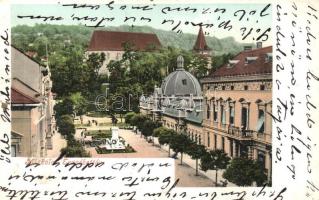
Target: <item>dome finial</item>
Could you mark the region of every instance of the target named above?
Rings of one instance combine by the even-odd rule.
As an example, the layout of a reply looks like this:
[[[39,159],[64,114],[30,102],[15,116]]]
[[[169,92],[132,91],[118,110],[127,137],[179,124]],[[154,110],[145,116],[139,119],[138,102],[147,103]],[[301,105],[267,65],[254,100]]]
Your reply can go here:
[[[183,56],[179,55],[177,58],[177,69],[183,69],[184,67],[184,61]]]

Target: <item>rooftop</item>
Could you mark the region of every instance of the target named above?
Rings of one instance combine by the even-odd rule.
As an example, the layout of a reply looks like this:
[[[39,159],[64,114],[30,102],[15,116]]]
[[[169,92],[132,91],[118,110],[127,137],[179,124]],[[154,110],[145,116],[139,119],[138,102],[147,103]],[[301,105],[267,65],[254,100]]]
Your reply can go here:
[[[146,50],[150,45],[154,45],[155,48],[160,48],[161,44],[156,34],[148,33],[123,32],[107,31],[94,31],[91,38],[88,49],[88,51],[123,51],[123,44],[127,42],[131,43],[134,45],[134,49],[137,50]]]
[[[197,39],[193,48],[193,50],[198,51],[207,50],[205,51],[211,50],[208,46],[206,42],[204,34],[201,25],[198,33]]]
[[[214,72],[210,74],[207,78],[214,77],[222,77],[237,76],[254,75],[271,74],[272,72],[272,58],[270,58],[272,51],[272,46],[268,46],[270,47],[258,48],[256,49],[243,51],[236,55],[230,62],[225,64],[218,69]]]

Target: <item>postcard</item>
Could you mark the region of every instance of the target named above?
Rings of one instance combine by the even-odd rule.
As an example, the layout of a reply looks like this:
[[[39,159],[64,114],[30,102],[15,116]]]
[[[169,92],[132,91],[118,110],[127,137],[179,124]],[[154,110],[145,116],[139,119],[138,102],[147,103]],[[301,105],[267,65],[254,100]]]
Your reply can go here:
[[[52,200],[97,199],[141,200],[146,199],[203,199],[218,200],[223,199],[242,200],[263,199],[267,200],[302,199],[319,200],[319,184],[318,125],[319,87],[318,50],[319,42],[318,13],[319,5],[317,1],[200,1],[196,2],[175,0],[123,1],[21,1],[1,1],[0,52],[0,100],[1,104],[0,135],[0,199],[48,199]]]

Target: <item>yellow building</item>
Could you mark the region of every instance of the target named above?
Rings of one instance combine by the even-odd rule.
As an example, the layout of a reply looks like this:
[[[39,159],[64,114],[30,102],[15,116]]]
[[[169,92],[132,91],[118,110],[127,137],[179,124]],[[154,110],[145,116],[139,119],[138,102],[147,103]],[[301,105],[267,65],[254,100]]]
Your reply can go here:
[[[271,164],[272,156],[271,152],[272,134],[272,120],[270,115],[272,107],[272,47],[268,47],[262,48],[259,43],[258,48],[254,49],[249,48],[237,54],[234,58],[201,81],[203,88],[204,103],[203,122],[203,133],[202,138],[205,138],[204,144],[210,149],[222,149],[231,157],[236,157],[243,156],[263,162],[269,178],[271,178]]]
[[[51,90],[52,82],[50,78],[50,73],[48,68],[41,65],[16,48],[12,47],[12,76],[11,95],[12,125],[11,138],[11,148],[12,156],[25,157],[45,157],[47,149],[53,148],[51,139],[52,135],[53,107],[53,102]]]

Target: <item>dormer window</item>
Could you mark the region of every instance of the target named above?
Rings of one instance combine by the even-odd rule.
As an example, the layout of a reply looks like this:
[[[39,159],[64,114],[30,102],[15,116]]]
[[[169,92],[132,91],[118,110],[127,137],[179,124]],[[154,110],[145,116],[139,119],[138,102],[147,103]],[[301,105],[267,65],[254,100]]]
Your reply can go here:
[[[186,79],[182,79],[182,83],[183,85],[187,85],[187,80]]]
[[[240,60],[229,60],[227,67],[230,68],[234,67],[239,61]]]
[[[258,57],[246,57],[245,60],[245,64],[249,64],[257,60]]]

